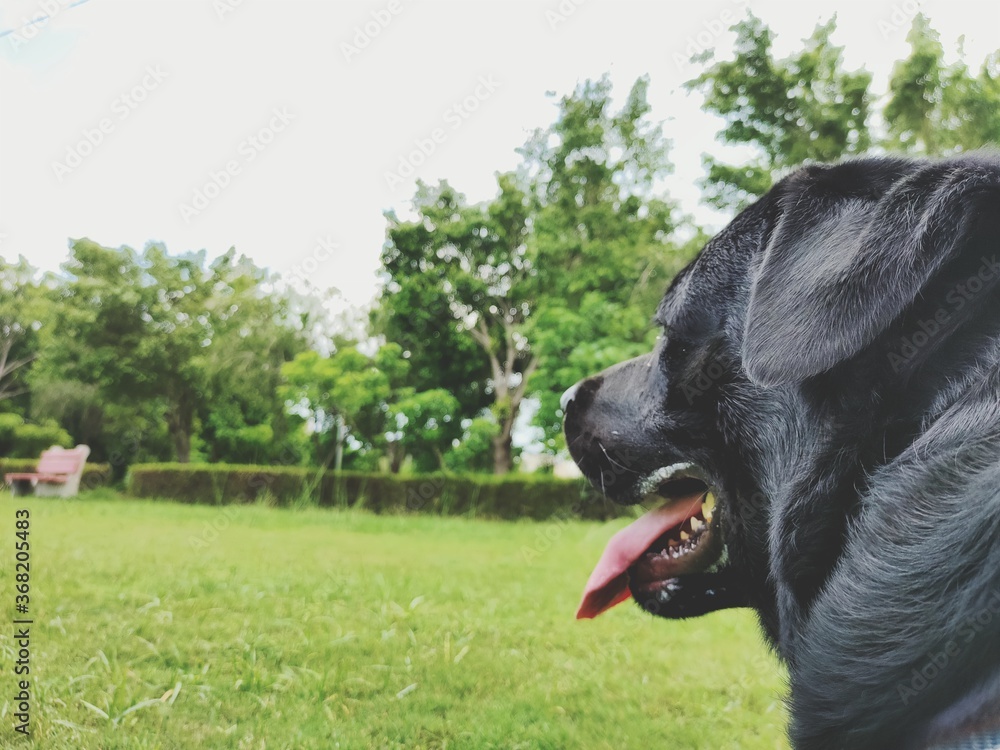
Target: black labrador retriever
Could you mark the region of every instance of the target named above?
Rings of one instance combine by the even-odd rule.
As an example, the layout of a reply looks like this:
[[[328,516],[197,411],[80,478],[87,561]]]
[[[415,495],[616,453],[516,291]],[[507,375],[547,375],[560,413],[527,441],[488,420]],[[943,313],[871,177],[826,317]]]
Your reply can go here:
[[[592,617],[630,596],[648,612],[667,618],[695,616],[726,607],[751,606],[790,673],[790,737],[795,750],[883,750],[887,748],[1000,747],[1000,156],[982,153],[938,161],[876,158],[799,169],[734,219],[671,284],[656,314],[663,333],[654,351],[584,380],[564,394],[565,432],[571,454],[589,480],[620,503],[649,503],[654,509],[613,538],[588,583],[578,617]]]

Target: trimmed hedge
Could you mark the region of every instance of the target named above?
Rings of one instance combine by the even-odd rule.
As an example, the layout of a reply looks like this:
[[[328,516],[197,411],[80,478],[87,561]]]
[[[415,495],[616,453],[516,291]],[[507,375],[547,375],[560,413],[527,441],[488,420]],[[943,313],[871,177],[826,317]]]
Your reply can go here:
[[[89,462],[85,464],[80,486],[81,491],[106,486],[111,482],[111,469],[109,464],[97,464]],[[4,474],[16,472],[33,472],[37,469],[38,459],[0,458],[0,482]]]
[[[547,519],[557,515],[601,520],[629,514],[628,509],[608,501],[582,481],[569,481],[546,476],[518,475],[449,475],[441,474],[409,476],[355,472],[319,472],[309,468],[213,464],[169,464],[135,464],[130,467],[126,490],[132,496],[144,498],[162,498],[191,503],[214,504],[265,502],[281,506],[300,503],[313,505],[363,508],[378,513],[420,512],[447,515],[467,515],[504,519]]]

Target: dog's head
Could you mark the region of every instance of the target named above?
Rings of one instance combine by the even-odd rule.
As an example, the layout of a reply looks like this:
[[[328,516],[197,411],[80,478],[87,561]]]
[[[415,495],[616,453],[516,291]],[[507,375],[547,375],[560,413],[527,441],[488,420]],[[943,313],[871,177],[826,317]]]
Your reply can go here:
[[[714,238],[670,286],[655,317],[663,332],[653,352],[613,367],[570,388],[563,399],[567,445],[586,478],[617,502],[648,505],[650,512],[614,537],[590,579],[578,617],[592,617],[632,595],[645,610],[666,617],[687,617],[730,606],[755,606],[770,634],[777,638],[785,607],[802,610],[837,560],[849,514],[868,472],[911,436],[934,388],[921,388],[955,331],[968,322],[983,294],[962,309],[940,314],[942,296],[985,263],[982,287],[996,283],[999,268],[989,266],[998,232],[997,203],[1000,181],[996,159],[984,156],[934,164],[897,159],[871,159],[805,168],[785,179]],[[836,495],[825,511],[840,516],[825,533],[802,575],[803,601],[797,599],[795,562],[776,573],[772,547],[785,541],[771,520],[778,496],[796,523],[794,491]],[[938,332],[914,349],[911,333],[929,318]],[[860,444],[829,447],[845,437]],[[775,581],[788,584],[790,593],[775,591]],[[912,400],[895,406],[904,391]]]

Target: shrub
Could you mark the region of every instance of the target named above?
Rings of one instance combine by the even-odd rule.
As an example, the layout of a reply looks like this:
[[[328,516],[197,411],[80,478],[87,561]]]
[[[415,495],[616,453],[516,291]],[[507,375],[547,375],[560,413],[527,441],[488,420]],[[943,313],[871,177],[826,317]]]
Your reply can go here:
[[[0,456],[11,458],[37,458],[42,451],[54,445],[68,448],[73,446],[71,435],[52,421],[46,421],[40,424],[25,423],[21,416],[10,413],[2,413],[0,417]]]
[[[545,476],[517,475],[502,476],[433,474],[408,476],[347,471],[322,473],[309,468],[214,464],[136,464],[130,468],[126,492],[136,497],[172,499],[184,502],[208,504],[246,503],[262,500],[282,506],[304,503],[326,506],[365,508],[377,513],[421,512],[448,515],[468,515],[504,519],[547,519],[558,515],[602,520],[631,513],[627,509],[606,500],[584,483]]]

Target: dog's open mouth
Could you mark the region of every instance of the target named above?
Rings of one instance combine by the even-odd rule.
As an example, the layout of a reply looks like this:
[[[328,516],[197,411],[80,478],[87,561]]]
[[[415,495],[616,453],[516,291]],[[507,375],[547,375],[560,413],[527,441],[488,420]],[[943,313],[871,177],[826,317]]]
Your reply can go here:
[[[657,506],[615,535],[610,541],[590,577],[576,615],[578,619],[593,618],[635,594],[637,598],[665,603],[681,588],[680,581],[684,576],[706,572],[720,560],[724,550],[716,519],[714,524],[715,499],[703,472],[692,464],[676,464],[657,471],[642,483],[643,501]]]

